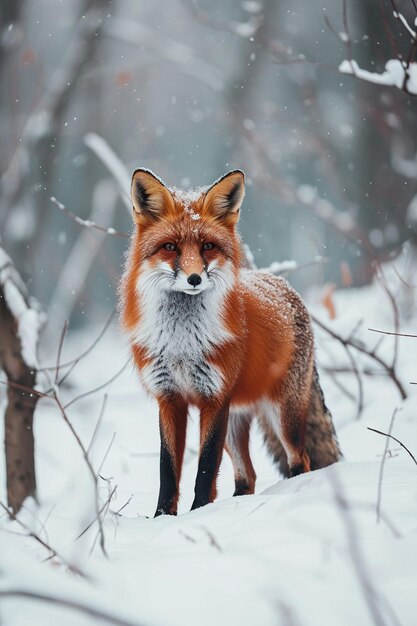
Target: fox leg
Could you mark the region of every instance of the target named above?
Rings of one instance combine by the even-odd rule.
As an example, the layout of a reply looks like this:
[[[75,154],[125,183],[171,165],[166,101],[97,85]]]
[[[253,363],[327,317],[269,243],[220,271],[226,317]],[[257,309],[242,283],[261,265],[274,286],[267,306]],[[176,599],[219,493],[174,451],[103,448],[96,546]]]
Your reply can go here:
[[[188,406],[183,400],[179,398],[167,400],[160,400],[159,404],[160,416],[159,414],[161,447],[160,454],[160,488],[158,502],[155,517],[164,514],[169,514],[176,515],[179,495],[179,485],[185,446]]]
[[[216,484],[217,474],[219,469],[226,437],[229,408],[228,402],[221,405],[217,404],[207,404],[202,407],[200,415],[200,452],[198,468],[195,486],[195,495],[191,510],[198,508],[207,504],[215,499],[216,495]]]
[[[310,459],[305,447],[305,442],[306,424],[308,416],[308,407],[304,408],[300,402],[294,402],[288,399],[280,405],[280,418],[281,442],[287,456],[290,476],[291,477],[310,471]]]
[[[242,413],[231,411],[229,417],[226,439],[226,449],[232,461],[234,470],[235,482],[235,489],[234,496],[253,494],[255,488],[256,474],[250,458],[249,447],[249,438],[252,416],[246,413]]]
[[[278,461],[283,470],[285,475],[292,477],[304,472],[310,471],[310,460],[304,446],[307,412],[298,403],[294,403],[289,399],[281,399],[280,402],[269,402],[264,405],[264,409],[260,424],[265,433],[268,447]],[[286,460],[286,464],[281,456],[281,449],[285,452]]]

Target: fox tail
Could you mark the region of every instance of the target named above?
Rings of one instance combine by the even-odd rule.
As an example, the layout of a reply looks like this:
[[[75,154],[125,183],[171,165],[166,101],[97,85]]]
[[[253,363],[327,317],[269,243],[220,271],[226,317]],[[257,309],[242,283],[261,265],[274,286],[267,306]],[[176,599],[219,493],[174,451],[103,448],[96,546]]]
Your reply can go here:
[[[333,423],[331,414],[325,403],[324,396],[320,384],[316,366],[314,365],[312,388],[310,403],[310,409],[305,431],[305,447],[310,459],[310,466],[311,470],[321,469],[341,460],[343,456],[340,450]],[[280,472],[286,477],[290,476],[289,468],[285,451],[279,439],[269,431],[264,438],[268,449],[279,468]]]

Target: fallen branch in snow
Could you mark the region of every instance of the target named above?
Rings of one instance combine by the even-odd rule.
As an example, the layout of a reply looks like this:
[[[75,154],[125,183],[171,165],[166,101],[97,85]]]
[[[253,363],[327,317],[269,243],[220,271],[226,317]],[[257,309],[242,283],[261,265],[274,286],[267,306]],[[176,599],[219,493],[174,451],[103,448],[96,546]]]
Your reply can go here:
[[[0,248],[0,370],[4,371],[9,383],[24,385],[29,391],[13,386],[8,387],[8,401],[5,413],[5,443],[7,498],[8,504],[15,513],[19,510],[24,500],[29,496],[35,496],[36,484],[34,453],[33,420],[38,397],[29,390],[36,385],[37,369],[37,348],[40,329],[44,320],[36,302],[28,297],[24,284],[8,255]]]
[[[0,500],[0,506],[5,512],[11,520],[15,521],[26,533],[24,536],[27,536],[32,538],[50,553],[48,559],[51,559],[55,557],[72,572],[84,578],[88,577],[76,566],[68,561],[54,548],[51,545],[41,538],[39,534],[34,531],[18,518],[17,515],[2,502]]]
[[[109,613],[101,610],[95,607],[78,601],[26,589],[13,588],[9,589],[0,589],[0,598],[4,599],[23,598],[31,600],[38,600],[49,604],[56,605],[74,610],[78,612],[103,621],[108,624],[122,626],[143,626],[144,622],[131,621],[123,618],[118,615]]]
[[[416,465],[417,465],[417,460],[416,458],[403,442],[402,442],[398,439],[389,433],[386,433],[377,429],[369,427],[367,427],[368,430],[392,439],[398,443],[410,456]]]

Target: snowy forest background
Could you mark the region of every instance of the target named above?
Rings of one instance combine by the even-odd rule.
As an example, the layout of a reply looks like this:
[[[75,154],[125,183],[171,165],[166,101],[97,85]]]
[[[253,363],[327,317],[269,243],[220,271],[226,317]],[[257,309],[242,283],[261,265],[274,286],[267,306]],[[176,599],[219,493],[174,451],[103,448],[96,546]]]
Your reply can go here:
[[[0,456],[0,625],[26,625],[29,606],[32,624],[254,624],[299,626],[336,624],[414,625],[416,611],[417,485],[416,346],[417,138],[417,8],[414,0],[344,0],[324,4],[305,0],[159,0],[0,0],[0,302],[0,417],[22,394],[34,412],[37,499],[15,500],[6,485],[5,455]],[[208,184],[230,169],[244,169],[248,183],[239,229],[258,266],[286,276],[307,300],[315,323],[318,365],[345,459],[339,466],[283,482],[267,457],[258,430],[253,433],[253,454],[259,482],[255,496],[231,499],[233,475],[227,456],[221,467],[219,502],[188,515],[196,464],[198,421],[194,415],[187,445],[179,518],[150,520],[157,496],[159,442],[157,408],[138,385],[115,314],[118,282],[131,226],[129,192],[130,172],[138,166],[151,168],[169,185],[187,187]],[[8,374],[3,352],[10,339],[35,377],[23,384]],[[20,331],[12,338],[13,319]]]

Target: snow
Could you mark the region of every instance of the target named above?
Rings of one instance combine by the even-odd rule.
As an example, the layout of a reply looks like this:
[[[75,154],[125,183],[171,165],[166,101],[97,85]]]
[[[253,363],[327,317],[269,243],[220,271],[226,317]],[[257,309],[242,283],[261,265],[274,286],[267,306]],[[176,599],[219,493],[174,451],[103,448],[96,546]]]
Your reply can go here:
[[[0,282],[8,308],[17,322],[18,326],[18,334],[21,344],[23,358],[26,364],[30,367],[37,368],[37,348],[39,337],[39,333],[44,321],[44,318],[34,301],[29,302],[24,284],[9,257],[1,247],[0,250]]]
[[[19,518],[70,562],[76,563],[86,577],[70,572],[57,556],[47,561],[48,552],[25,533],[17,523],[0,517],[0,591],[16,589],[46,593],[110,615],[117,624],[180,626],[238,625],[365,626],[375,624],[370,607],[376,605],[387,625],[414,626],[417,609],[416,530],[417,506],[417,468],[405,450],[390,441],[383,474],[380,523],[376,514],[379,473],[387,438],[367,430],[367,425],[387,432],[395,407],[401,406],[391,431],[416,454],[417,424],[415,414],[416,388],[407,383],[417,379],[415,357],[416,339],[399,338],[398,372],[409,396],[403,403],[393,383],[385,377],[363,375],[364,409],[360,419],[356,419],[357,402],[343,394],[323,367],[349,365],[344,349],[316,328],[318,360],[327,403],[332,412],[345,460],[335,466],[282,481],[265,452],[259,430],[254,429],[251,449],[258,480],[255,495],[232,498],[233,476],[230,460],[225,454],[219,476],[219,499],[213,504],[189,513],[197,464],[198,418],[193,412],[187,437],[179,516],[152,519],[158,493],[159,442],[157,408],[140,386],[133,368],[127,370],[107,388],[108,402],[91,450],[94,467],[100,468],[99,495],[103,506],[112,488],[117,487],[103,521],[108,559],[99,551],[96,523],[78,541],[76,537],[94,518],[91,481],[80,451],[53,403],[40,399],[35,418],[39,503],[28,501]],[[384,289],[376,282],[367,287],[334,292],[336,320],[328,320],[326,310],[310,296],[311,311],[341,336],[349,336],[362,318],[363,322],[355,332],[359,340],[372,348],[381,337],[367,328],[394,329],[393,315]],[[73,371],[70,387],[62,387],[61,394],[64,403],[107,380],[124,363],[128,348],[116,327],[111,329]],[[47,624],[87,626],[107,623],[74,609],[18,597],[0,600],[0,619],[8,626],[27,626],[29,613],[32,626]],[[69,418],[87,447],[95,431],[103,392],[80,399],[68,409]],[[408,310],[403,305],[408,291],[395,272],[403,276],[409,260],[405,253],[383,271],[402,312],[401,331],[417,332],[416,306]],[[64,345],[63,362],[82,353],[99,333],[100,327],[70,334]],[[392,357],[394,338],[385,336],[377,353],[388,359]],[[337,378],[355,397],[357,381],[351,374],[337,374]],[[364,355],[355,355],[360,372],[377,366]]]
[[[399,89],[403,89],[405,84],[409,94],[417,94],[417,63],[411,62],[407,69],[404,67],[403,62],[397,59],[391,59],[386,62],[385,71],[381,73],[373,72],[360,68],[358,64],[355,60],[344,60],[339,66],[339,71],[344,74],[352,75],[360,79],[376,84],[388,86],[393,86]]]
[[[394,17],[395,17],[400,20],[403,25],[414,40],[416,37],[416,33],[409,25],[406,19],[402,14],[395,11],[393,13]]]
[[[297,269],[298,265],[296,261],[292,260],[285,260],[281,262],[276,261],[272,263],[267,267],[260,270],[263,273],[270,273],[277,274],[289,271],[293,271]]]

